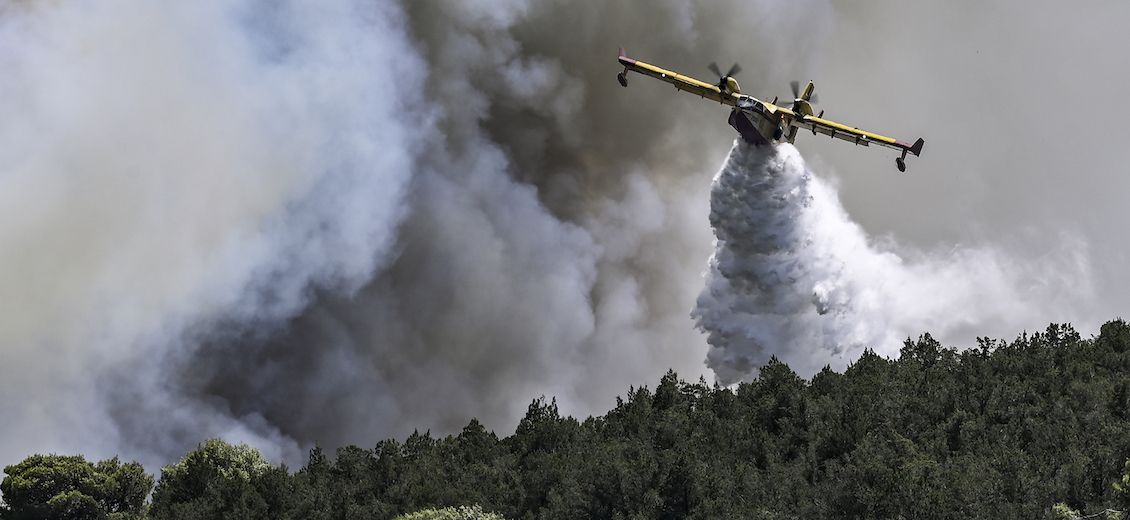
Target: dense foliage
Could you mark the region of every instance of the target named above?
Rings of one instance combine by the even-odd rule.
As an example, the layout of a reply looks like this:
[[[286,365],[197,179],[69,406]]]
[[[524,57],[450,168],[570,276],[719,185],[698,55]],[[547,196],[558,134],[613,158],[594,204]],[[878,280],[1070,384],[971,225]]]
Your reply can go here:
[[[371,449],[341,447],[332,459],[314,448],[306,465],[291,476],[284,467],[271,467],[252,449],[211,440],[163,472],[151,505],[153,518],[280,518],[303,519],[392,518],[418,511],[416,518],[447,518],[467,511],[486,519],[491,512],[506,518],[1070,518],[1083,513],[1130,508],[1130,326],[1121,320],[1105,324],[1096,338],[1084,339],[1068,326],[1051,325],[1046,331],[1007,342],[982,339],[976,348],[960,351],[944,348],[928,335],[906,343],[898,359],[887,360],[868,350],[842,374],[826,368],[807,382],[778,360],[769,361],[757,379],[733,390],[680,380],[668,372],[654,389],[632,388],[606,415],[581,421],[560,415],[553,400],[535,399],[513,435],[501,439],[474,420],[457,435],[439,438],[417,432],[403,441],[384,440]],[[29,502],[9,484],[41,460],[35,457],[8,469],[2,490],[10,507]],[[48,493],[33,499],[49,502]]]
[[[220,518],[261,519],[276,519],[282,517],[290,486],[290,477],[284,467],[272,467],[258,451],[245,445],[234,446],[214,439],[205,442],[178,462],[164,468],[154,494],[150,517],[157,520],[205,519]]]
[[[139,463],[122,463],[116,458],[93,463],[80,456],[34,455],[17,464],[3,468],[6,476],[0,484],[6,508],[0,510],[0,518],[8,520],[129,520],[143,518],[145,498],[153,487],[153,480]]]

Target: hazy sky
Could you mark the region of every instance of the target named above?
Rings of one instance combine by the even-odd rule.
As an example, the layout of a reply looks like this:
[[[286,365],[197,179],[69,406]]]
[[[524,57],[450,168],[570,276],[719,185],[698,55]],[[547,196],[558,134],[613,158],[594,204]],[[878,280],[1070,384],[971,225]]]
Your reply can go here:
[[[830,117],[911,138],[921,135],[927,139],[925,156],[911,163],[909,175],[891,175],[889,155],[861,152],[819,139],[806,140],[799,145],[811,162],[821,160],[841,179],[841,195],[850,214],[868,230],[927,248],[943,248],[953,243],[988,242],[1035,259],[1069,240],[1079,240],[1087,250],[1096,289],[1093,306],[1048,312],[1044,321],[1071,321],[1092,333],[1100,322],[1128,314],[1130,295],[1120,289],[1130,285],[1128,245],[1125,227],[1130,180],[1125,167],[1130,128],[1117,122],[1130,116],[1130,110],[1118,95],[1130,86],[1130,69],[1122,66],[1127,35],[1120,22],[1130,16],[1130,6],[1122,2],[1090,2],[1082,6],[1053,2],[957,2],[935,3],[871,2],[837,10],[837,21],[825,47],[802,74],[819,80],[822,101]],[[1002,330],[986,330],[981,333],[1008,334]]]

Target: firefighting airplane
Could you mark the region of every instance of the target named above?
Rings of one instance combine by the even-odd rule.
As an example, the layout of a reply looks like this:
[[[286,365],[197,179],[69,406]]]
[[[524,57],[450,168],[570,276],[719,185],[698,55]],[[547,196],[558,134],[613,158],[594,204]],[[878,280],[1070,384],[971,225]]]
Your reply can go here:
[[[878,145],[901,151],[901,156],[896,159],[896,166],[901,173],[906,171],[905,159],[908,153],[919,157],[925,141],[921,137],[911,144],[822,118],[824,111],[815,116],[812,105],[816,100],[814,93],[814,84],[810,81],[803,91],[799,91],[799,82],[793,81],[791,85],[794,98],[790,108],[777,105],[777,98],[770,103],[742,94],[739,86],[733,75],[741,71],[737,63],[724,75],[713,62],[708,68],[720,78],[717,84],[711,84],[628,57],[621,47],[618,59],[625,69],[616,75],[621,86],[627,87],[627,72],[632,71],[670,83],[678,89],[733,107],[728,122],[746,141],[759,146],[783,139],[793,144],[799,129],[811,131],[813,135],[823,134],[862,146]]]

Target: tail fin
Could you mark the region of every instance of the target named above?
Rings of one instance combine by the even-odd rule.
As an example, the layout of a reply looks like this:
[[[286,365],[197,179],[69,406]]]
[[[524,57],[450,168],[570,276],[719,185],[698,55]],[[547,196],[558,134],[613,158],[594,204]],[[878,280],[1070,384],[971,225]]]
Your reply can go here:
[[[807,101],[811,99],[814,91],[814,82],[809,81],[804,90],[800,96],[800,98]]]
[[[620,47],[618,56],[621,57],[625,57],[626,55],[625,49],[624,47]]]
[[[924,139],[918,138],[916,142],[909,148],[909,152],[916,156],[919,156],[921,152],[924,145]]]

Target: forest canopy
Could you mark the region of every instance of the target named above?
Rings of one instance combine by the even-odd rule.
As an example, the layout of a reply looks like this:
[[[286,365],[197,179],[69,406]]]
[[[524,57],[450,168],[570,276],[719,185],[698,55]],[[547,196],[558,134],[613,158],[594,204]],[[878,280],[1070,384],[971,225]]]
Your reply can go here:
[[[827,368],[806,380],[775,358],[762,368],[757,379],[731,389],[683,380],[670,371],[653,387],[632,387],[606,415],[579,420],[561,415],[553,399],[535,398],[512,435],[501,438],[474,419],[458,434],[440,437],[418,432],[402,440],[383,439],[370,448],[344,446],[330,456],[317,447],[298,471],[272,465],[250,447],[210,439],[162,472],[149,503],[144,503],[155,482],[138,464],[112,460],[92,463],[79,456],[36,455],[4,468],[2,519],[263,518],[309,519],[370,518],[800,518],[1073,518],[1087,513],[1130,510],[1130,326],[1120,319],[1104,324],[1098,336],[1084,339],[1067,324],[1007,341],[980,339],[976,348],[948,349],[928,335],[906,342],[897,359],[887,359],[867,350],[841,374]]]

